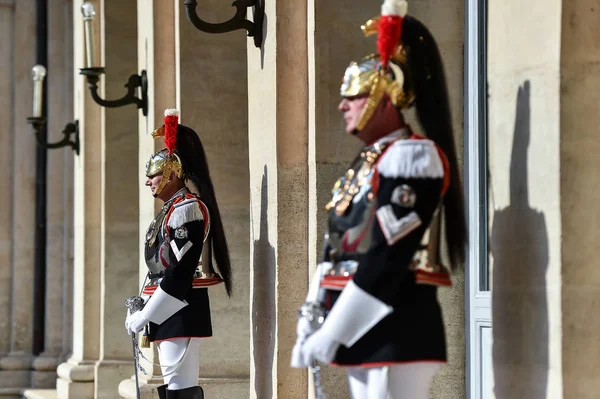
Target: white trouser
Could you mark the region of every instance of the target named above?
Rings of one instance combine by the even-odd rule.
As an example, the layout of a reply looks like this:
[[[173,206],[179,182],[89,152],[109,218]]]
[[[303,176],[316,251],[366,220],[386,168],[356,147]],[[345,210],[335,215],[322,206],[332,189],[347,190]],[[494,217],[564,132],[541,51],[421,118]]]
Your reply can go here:
[[[177,338],[179,339],[168,340],[159,342],[157,346],[159,359],[163,375],[164,383],[168,385],[168,390],[180,390],[198,385],[199,369],[199,356],[200,338]]]
[[[426,362],[415,362],[404,364],[370,368],[356,367],[349,367],[348,372],[350,391],[354,399],[428,399],[430,387],[433,378],[440,366],[440,363]]]

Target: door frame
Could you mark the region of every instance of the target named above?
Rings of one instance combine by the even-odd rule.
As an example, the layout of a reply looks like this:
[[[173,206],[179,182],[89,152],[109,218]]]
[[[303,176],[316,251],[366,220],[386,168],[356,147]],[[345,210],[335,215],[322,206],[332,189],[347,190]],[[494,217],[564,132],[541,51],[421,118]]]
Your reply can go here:
[[[465,0],[464,105],[464,172],[468,242],[465,270],[465,312],[466,354],[466,399],[485,399],[485,392],[490,392],[492,382],[491,369],[491,340],[492,316],[488,269],[488,242],[487,163],[487,5],[487,0]]]

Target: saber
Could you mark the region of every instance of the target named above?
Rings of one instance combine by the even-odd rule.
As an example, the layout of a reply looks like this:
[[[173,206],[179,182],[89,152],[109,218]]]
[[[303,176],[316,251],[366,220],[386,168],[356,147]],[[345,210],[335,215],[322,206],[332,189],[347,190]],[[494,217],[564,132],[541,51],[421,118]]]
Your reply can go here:
[[[314,363],[310,369],[313,375],[313,379],[315,391],[315,399],[327,399],[327,396],[321,383],[321,377],[320,372],[321,368],[318,364],[316,360],[312,362]]]
[[[307,319],[310,323],[312,331],[318,330],[324,322],[327,312],[321,302],[309,302],[303,304],[298,311],[298,317]],[[309,368],[313,376],[315,395],[315,399],[327,399],[327,396],[321,382],[321,376],[320,374],[321,368],[315,359]]]
[[[136,399],[140,399],[141,398],[138,373],[139,363],[137,347],[137,334],[132,334],[133,358],[135,371],[134,376],[135,374],[136,394]],[[144,299],[138,296],[126,298],[125,305],[131,314],[132,314],[143,309],[144,305]]]
[[[135,373],[136,395],[136,399],[140,399],[141,397],[139,384],[138,373],[138,362],[136,350],[137,348],[137,340],[135,334],[134,334],[132,338],[132,343],[133,347],[134,359],[133,357],[134,363]]]

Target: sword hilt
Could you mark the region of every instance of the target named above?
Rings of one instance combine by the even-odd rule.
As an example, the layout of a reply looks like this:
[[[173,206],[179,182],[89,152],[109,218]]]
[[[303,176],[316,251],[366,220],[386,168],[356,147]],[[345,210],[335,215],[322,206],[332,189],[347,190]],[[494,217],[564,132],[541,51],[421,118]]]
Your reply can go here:
[[[130,313],[134,313],[143,309],[144,305],[144,299],[138,296],[133,296],[128,298],[127,298],[125,302],[125,306],[129,309]]]

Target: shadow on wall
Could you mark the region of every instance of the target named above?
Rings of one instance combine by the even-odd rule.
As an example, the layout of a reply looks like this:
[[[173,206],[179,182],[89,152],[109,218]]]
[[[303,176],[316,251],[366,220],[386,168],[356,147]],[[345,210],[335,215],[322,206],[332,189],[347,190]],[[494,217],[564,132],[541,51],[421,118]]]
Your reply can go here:
[[[530,137],[530,83],[526,80],[517,92],[516,116],[510,168],[510,202],[508,207],[495,211],[491,236],[491,248],[494,261],[492,298],[494,390],[497,399],[512,398],[546,399],[549,362],[548,347],[549,325],[546,292],[546,274],[548,266],[548,240],[544,214],[530,207],[528,196],[528,179],[527,160]]]
[[[265,165],[261,185],[261,199],[260,226],[260,233],[258,239],[254,241],[253,274],[252,325],[253,354],[255,371],[255,377],[254,390],[258,399],[271,399],[273,395],[273,386],[272,371],[274,360],[275,338],[275,286],[276,276],[274,247],[270,244],[268,234],[268,196],[267,169]],[[257,221],[252,218],[251,222],[252,226]]]
[[[260,54],[261,64],[261,70],[264,69],[265,46],[268,30],[268,17],[265,11],[266,5],[266,0],[257,0],[257,7],[260,13],[263,13],[262,37],[262,41],[260,49],[261,55]]]

